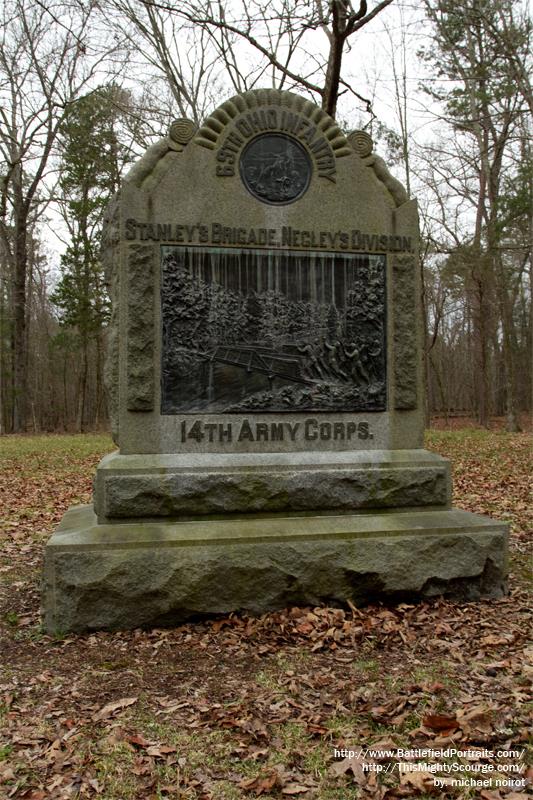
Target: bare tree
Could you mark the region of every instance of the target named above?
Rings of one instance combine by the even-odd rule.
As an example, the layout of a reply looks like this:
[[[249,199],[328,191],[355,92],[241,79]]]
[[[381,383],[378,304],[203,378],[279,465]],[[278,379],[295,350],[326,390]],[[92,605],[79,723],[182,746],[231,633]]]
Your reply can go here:
[[[469,272],[475,303],[472,320],[476,331],[477,356],[475,373],[478,378],[478,411],[481,424],[488,426],[490,416],[491,380],[491,352],[497,339],[497,328],[501,325],[502,368],[505,374],[505,390],[509,430],[517,428],[516,360],[513,345],[513,321],[509,306],[511,283],[503,254],[505,223],[501,212],[504,199],[503,176],[511,167],[519,136],[519,127],[526,98],[516,93],[506,51],[501,49],[499,40],[493,30],[503,30],[502,17],[510,24],[512,5],[508,0],[464,0],[459,5],[451,0],[425,0],[424,6],[432,27],[432,46],[427,55],[428,62],[438,66],[440,74],[453,81],[453,89],[438,89],[431,92],[434,99],[444,103],[443,123],[450,128],[451,143],[446,149],[461,150],[458,159],[442,159],[433,151],[433,170],[439,170],[443,185],[451,187],[459,203],[471,210],[467,218],[473,221],[471,233],[463,238],[459,247],[462,263]]]
[[[10,264],[13,282],[12,294],[13,310],[10,347],[13,370],[12,429],[17,432],[25,429],[28,405],[27,390],[27,340],[29,268],[30,216],[48,200],[44,188],[59,127],[69,103],[85,89],[106,55],[101,44],[94,50],[90,37],[93,4],[72,5],[59,3],[49,8],[30,0],[5,0],[0,28],[0,151],[4,163],[0,199],[0,235],[5,261]]]
[[[392,72],[394,92],[393,96],[394,110],[400,132],[401,154],[404,169],[405,181],[405,186],[408,196],[411,196],[410,145],[410,133],[408,99],[410,94],[407,87],[408,77],[407,55],[408,51],[407,33],[403,10],[400,6],[399,11],[400,26],[399,41],[395,41],[391,28],[386,22],[384,26],[388,41],[388,55]]]
[[[342,77],[342,62],[349,40],[394,0],[382,0],[369,10],[367,0],[360,0],[357,10],[349,0],[311,0],[303,3],[299,0],[240,0],[236,3],[225,0],[184,0],[176,5],[156,0],[113,0],[115,7],[121,11],[151,45],[155,54],[154,65],[163,69],[179,90],[178,95],[182,98],[192,94],[185,85],[183,67],[171,53],[177,52],[173,29],[169,34],[161,20],[176,20],[208,35],[216,56],[215,65],[223,64],[230,83],[236,91],[252,88],[263,75],[269,72],[269,83],[276,87],[299,87],[319,97],[323,109],[335,117],[339,93],[349,91],[369,109],[370,101],[358,93]],[[316,32],[325,33],[327,47],[323,58],[316,44]],[[214,64],[207,60],[204,65],[212,71]],[[186,100],[191,109],[193,97],[189,96]],[[200,64],[204,52],[200,50]]]
[[[198,124],[205,115],[206,106],[211,105],[219,83],[220,64],[217,51],[212,46],[208,33],[201,27],[192,25],[179,18],[168,9],[136,0],[112,0],[102,10],[108,20],[111,7],[111,23],[127,40],[132,53],[141,53],[143,62],[149,66],[152,79],[156,80],[156,87],[149,90],[147,86],[144,91],[146,101],[148,95],[157,95],[160,108],[165,105],[165,93],[169,91],[170,99],[166,122],[177,115],[191,118]],[[232,62],[231,43],[225,49],[228,65]],[[143,76],[139,75],[138,85],[147,84],[145,67]],[[134,65],[131,77],[136,78]]]

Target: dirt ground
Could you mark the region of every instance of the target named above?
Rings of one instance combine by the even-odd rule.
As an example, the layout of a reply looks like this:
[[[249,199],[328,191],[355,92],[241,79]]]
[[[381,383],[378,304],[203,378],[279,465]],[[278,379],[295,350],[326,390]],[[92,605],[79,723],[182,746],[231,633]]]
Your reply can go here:
[[[0,437],[2,529],[0,559],[0,797],[33,800],[98,797],[107,800],[152,800],[156,798],[194,798],[198,800],[232,800],[236,798],[344,800],[355,798],[473,798],[517,800],[530,796],[531,752],[528,748],[532,714],[531,573],[531,441],[528,434],[457,428],[428,433],[427,447],[453,459],[455,505],[512,522],[510,595],[497,601],[462,604],[442,601],[359,608],[292,608],[255,618],[238,615],[193,623],[167,630],[104,632],[53,638],[41,632],[39,613],[40,573],[44,543],[68,506],[90,500],[92,475],[99,458],[113,446],[105,435]]]

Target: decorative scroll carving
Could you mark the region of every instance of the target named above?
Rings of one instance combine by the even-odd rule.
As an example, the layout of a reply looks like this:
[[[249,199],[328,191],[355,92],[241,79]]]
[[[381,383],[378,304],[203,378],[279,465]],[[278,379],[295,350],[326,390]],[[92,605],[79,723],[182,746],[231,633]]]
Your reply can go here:
[[[193,137],[197,127],[192,121],[185,118],[180,118],[171,124],[168,135],[158,141],[148,148],[144,154],[132,167],[124,178],[124,182],[132,183],[139,188],[150,188],[152,183],[164,172],[169,159],[174,158],[176,153],[182,153],[187,144]]]
[[[247,92],[233,97],[224,103],[204,122],[195,139],[196,143],[209,149],[215,149],[219,144],[226,127],[238,116],[243,113],[256,110],[266,106],[281,106],[290,111],[298,113],[307,118],[312,124],[318,128],[328,141],[334,153],[337,158],[349,155],[353,152],[340,128],[330,116],[311,101],[290,92],[272,89],[261,89]]]
[[[401,206],[409,200],[408,194],[403,186],[390,172],[384,160],[380,157],[373,153],[373,142],[371,136],[365,131],[357,130],[352,132],[348,135],[347,140],[353,149],[363,160],[366,166],[371,167],[379,181],[385,186],[390,193],[397,207]]]
[[[394,319],[393,337],[394,347],[394,404],[396,409],[403,410],[413,409],[417,407],[417,386],[418,340],[416,304],[415,259],[411,256],[396,256],[393,261],[393,297]]]
[[[119,300],[120,278],[119,264],[120,218],[120,195],[116,194],[109,203],[104,214],[102,237],[101,256],[104,269],[106,286],[111,302],[111,312],[107,337],[107,349],[104,370],[104,380],[106,391],[113,439],[118,445],[119,393]]]
[[[162,413],[217,413],[317,411],[377,411],[385,409],[386,387],[385,317],[385,255],[325,254],[222,249],[206,249],[163,246],[162,291]]]
[[[154,252],[152,247],[144,245],[132,245],[129,252],[128,265],[128,316],[127,339],[127,408],[131,411],[150,411],[154,407],[154,275],[153,270]]]
[[[196,127],[193,121],[186,118],[181,118],[174,121],[169,128],[169,136],[172,141],[184,145],[186,144],[191,140],[195,133]]]
[[[369,156],[372,152],[373,148],[373,141],[370,135],[366,131],[360,130],[355,130],[348,135],[347,139],[349,143],[358,155],[362,158]]]

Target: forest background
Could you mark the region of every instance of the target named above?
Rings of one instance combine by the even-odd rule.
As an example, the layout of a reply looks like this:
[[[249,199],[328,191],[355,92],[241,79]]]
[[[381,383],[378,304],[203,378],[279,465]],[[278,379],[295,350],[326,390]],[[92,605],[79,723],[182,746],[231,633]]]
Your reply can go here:
[[[53,2],[4,0],[0,28],[0,433],[100,429],[108,424],[102,371],[110,306],[99,252],[103,210],[132,162],[180,116],[198,122],[225,99],[238,92],[268,86],[304,93],[333,115],[343,130],[365,129],[373,136],[375,147],[420,205],[423,242],[420,268],[422,272],[428,421],[431,413],[472,416],[488,428],[492,416],[505,416],[508,431],[518,431],[521,413],[531,411],[531,291],[532,197],[530,20],[525,3],[508,0],[426,0],[413,4],[400,0],[353,4],[342,0],[229,0],[173,3],[124,0]]]

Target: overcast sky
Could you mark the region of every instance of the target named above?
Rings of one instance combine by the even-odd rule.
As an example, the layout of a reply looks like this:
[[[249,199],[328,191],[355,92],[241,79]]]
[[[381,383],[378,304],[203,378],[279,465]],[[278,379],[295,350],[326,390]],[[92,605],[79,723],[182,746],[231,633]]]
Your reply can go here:
[[[423,13],[418,5],[397,0],[349,40],[349,48],[345,51],[343,63],[343,76],[359,94],[370,99],[378,121],[399,132],[397,105],[395,90],[394,63],[398,79],[403,80],[405,62],[407,92],[408,126],[413,141],[425,141],[436,135],[437,108],[430,105],[429,98],[419,90],[420,80],[431,80],[428,70],[416,56],[418,49],[427,42],[427,23],[423,23]],[[55,273],[59,264],[59,258],[65,247],[66,232],[58,215],[51,206],[47,213],[49,222],[43,231],[50,255],[50,265]],[[340,97],[337,117],[340,124],[350,128],[368,126],[371,121],[362,104],[348,91]],[[141,54],[137,52],[134,56],[128,70],[131,77],[124,80],[134,91],[138,86],[135,76],[146,76],[146,66]],[[326,35],[320,30],[312,33],[307,41],[313,51],[327,52]],[[400,181],[404,178],[401,165],[390,165]],[[218,102],[222,102],[235,92],[228,86]],[[383,157],[387,157],[382,143],[377,149]],[[269,85],[266,80],[257,85]]]

